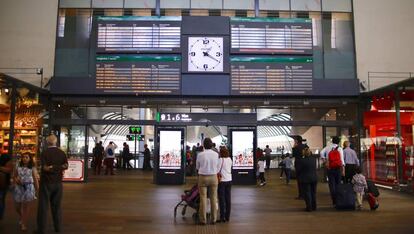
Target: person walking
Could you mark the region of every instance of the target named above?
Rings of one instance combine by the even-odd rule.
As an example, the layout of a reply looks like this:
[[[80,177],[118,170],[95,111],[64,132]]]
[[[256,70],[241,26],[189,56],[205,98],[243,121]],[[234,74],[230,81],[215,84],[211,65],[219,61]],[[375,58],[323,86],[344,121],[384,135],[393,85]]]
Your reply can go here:
[[[349,141],[345,141],[343,144],[344,148],[343,150],[345,166],[345,183],[351,183],[353,177],[356,173],[356,167],[357,169],[360,165],[359,160],[355,151],[351,148],[350,147],[350,143]]]
[[[217,153],[212,150],[213,144],[212,140],[209,138],[205,138],[203,142],[204,148],[205,150],[199,153],[197,157],[196,166],[197,171],[198,169],[198,183],[200,194],[200,203],[199,212],[200,224],[205,225],[207,222],[206,214],[207,196],[207,188],[210,192],[211,216],[211,223],[214,224],[217,219],[217,195],[218,183],[217,174],[219,170],[220,165],[220,161]]]
[[[115,156],[115,150],[117,147],[117,145],[112,141],[110,141],[108,146],[105,149],[105,157],[106,155],[105,162],[106,167],[105,171],[105,175],[108,175],[109,172],[112,175],[114,175],[113,169]]]
[[[6,195],[10,185],[10,180],[11,174],[13,170],[13,164],[11,158],[9,154],[2,154],[4,155],[0,155],[0,220],[2,220],[4,216],[5,208],[6,204],[5,199],[6,201]]]
[[[220,146],[220,165],[219,174],[221,175],[221,179],[218,186],[218,193],[220,212],[220,217],[219,222],[227,222],[230,220],[231,206],[231,197],[232,175],[232,161],[230,157],[230,154],[228,150],[225,146]]]
[[[68,163],[67,158],[64,152],[56,146],[57,142],[57,138],[54,134],[47,136],[46,140],[48,145],[47,149],[43,151],[40,157],[41,165],[41,174],[39,190],[39,197],[37,217],[37,231],[34,233],[44,233],[46,229],[47,215],[50,201],[54,228],[57,233],[61,231],[62,216],[61,207],[61,202],[63,194],[62,180],[63,176],[63,171],[68,168]]]
[[[302,159],[303,155],[303,151],[306,147],[307,146],[302,143],[303,141],[302,137],[298,135],[293,137],[294,141],[294,145],[292,149],[292,155],[295,160],[294,163],[294,165],[296,176],[299,172],[300,174],[300,163]],[[298,196],[297,195],[296,199],[303,199],[300,183],[300,179],[297,175],[296,178],[297,178]]]
[[[15,184],[13,191],[13,196],[15,203],[15,207],[19,217],[19,224],[22,231],[27,231],[27,225],[30,208],[32,201],[36,199],[36,194],[39,189],[39,177],[32,157],[27,153],[22,155],[21,159],[13,173],[13,180]]]
[[[264,150],[265,157],[266,161],[266,168],[267,170],[270,169],[271,157],[271,155],[272,149],[269,148],[269,144],[268,146],[267,144]]]
[[[316,158],[312,154],[311,150],[308,148],[303,149],[303,157],[298,167],[298,172],[297,176],[300,182],[302,196],[305,202],[306,206],[306,211],[310,212],[317,210],[316,197],[317,180],[316,167]]]
[[[144,155],[143,170],[152,170],[152,168],[150,164],[151,153],[149,149],[147,144],[144,144],[144,151],[143,153]]]
[[[133,168],[129,163],[129,162],[131,159],[129,145],[125,142],[123,143],[122,158],[122,168],[125,169],[129,169]]]
[[[365,191],[368,190],[368,187],[366,179],[364,175],[362,175],[362,171],[361,171],[360,167],[356,167],[355,170],[355,174],[352,179],[351,182],[353,185],[354,192],[356,193],[357,209],[357,210],[361,210],[362,208],[363,196]]]
[[[258,179],[260,180],[260,184],[258,185],[262,186],[266,185],[265,172],[265,159],[264,157],[260,157],[258,160],[257,167],[258,173],[259,171],[259,175]]]
[[[336,206],[336,195],[337,187],[341,182],[341,176],[344,176],[344,167],[345,163],[344,162],[343,149],[339,145],[340,140],[338,136],[334,136],[332,139],[332,144],[324,148],[320,153],[320,155],[326,165],[327,169],[328,180],[329,188],[333,206]]]
[[[282,160],[284,166],[282,167],[285,167],[281,170],[284,170],[286,177],[286,184],[289,184],[290,183],[291,171],[293,167],[293,163],[291,157],[290,159],[289,154],[287,154],[283,160],[283,162]]]
[[[101,170],[102,166],[102,162],[104,157],[104,149],[102,145],[102,141],[98,142],[100,143],[97,143],[93,150],[94,164],[94,174],[96,175],[100,175]]]

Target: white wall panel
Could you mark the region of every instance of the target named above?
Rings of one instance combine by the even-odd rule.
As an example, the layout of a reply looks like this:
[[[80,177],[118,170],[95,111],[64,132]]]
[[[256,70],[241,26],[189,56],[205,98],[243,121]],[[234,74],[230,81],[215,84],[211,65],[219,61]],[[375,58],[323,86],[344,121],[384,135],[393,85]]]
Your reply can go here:
[[[323,11],[334,12],[352,12],[352,7],[351,0],[322,0],[322,9]]]
[[[291,7],[292,11],[320,11],[321,9],[321,0],[291,0]]]
[[[191,8],[194,9],[221,9],[223,4],[222,0],[191,0]]]
[[[414,35],[413,25],[414,19],[414,0],[354,0],[355,39],[356,43],[357,72],[358,78],[362,81],[367,82],[368,72],[414,72],[414,45],[413,41]],[[375,80],[371,80],[371,89],[381,87],[400,80],[390,79],[379,79]]]
[[[125,0],[125,8],[143,8],[141,9],[150,8],[155,8],[156,4],[156,0]]]
[[[91,0],[60,0],[60,8],[90,8],[91,6]]]
[[[161,9],[166,8],[185,9],[189,9],[190,7],[190,0],[160,0],[160,5]]]
[[[227,9],[242,10],[254,10],[254,0],[223,0],[223,9]]]
[[[262,10],[289,10],[289,0],[259,0],[259,9]]]
[[[92,0],[92,4],[93,8],[123,8],[123,0]]]

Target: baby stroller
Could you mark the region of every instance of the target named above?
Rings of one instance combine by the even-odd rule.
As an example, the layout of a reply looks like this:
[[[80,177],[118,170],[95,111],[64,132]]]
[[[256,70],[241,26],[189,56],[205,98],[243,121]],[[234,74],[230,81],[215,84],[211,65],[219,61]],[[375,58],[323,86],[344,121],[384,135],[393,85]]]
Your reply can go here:
[[[181,201],[175,206],[174,211],[174,218],[175,220],[177,214],[177,210],[179,206],[183,206],[181,213],[183,217],[184,216],[185,216],[187,208],[188,207],[192,208],[196,211],[195,212],[192,217],[196,223],[198,219],[198,214],[200,202],[200,198],[198,186],[196,183],[190,190],[185,190],[183,195],[182,193],[181,197]]]

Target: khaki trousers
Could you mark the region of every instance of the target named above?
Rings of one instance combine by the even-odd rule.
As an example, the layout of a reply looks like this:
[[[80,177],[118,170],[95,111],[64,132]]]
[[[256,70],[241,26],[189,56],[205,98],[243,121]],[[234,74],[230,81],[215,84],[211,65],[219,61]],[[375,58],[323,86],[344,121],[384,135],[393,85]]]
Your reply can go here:
[[[206,223],[207,221],[206,215],[207,197],[207,190],[209,189],[210,193],[211,217],[211,222],[216,222],[217,218],[217,209],[218,211],[217,202],[217,194],[218,184],[217,175],[199,175],[198,179],[198,183],[200,195],[200,201],[199,214],[200,222],[202,223]]]
[[[356,193],[357,202],[357,206],[360,207],[362,206],[363,198],[364,193]]]

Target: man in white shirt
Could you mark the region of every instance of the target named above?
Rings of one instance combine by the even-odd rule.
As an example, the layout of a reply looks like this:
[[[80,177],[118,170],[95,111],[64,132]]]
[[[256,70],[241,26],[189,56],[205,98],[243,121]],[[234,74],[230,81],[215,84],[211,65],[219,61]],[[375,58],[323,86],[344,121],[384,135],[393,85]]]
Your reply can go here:
[[[335,206],[336,204],[336,195],[337,187],[340,183],[341,181],[341,177],[344,176],[344,166],[345,166],[343,149],[339,146],[339,144],[340,140],[338,136],[334,136],[333,138],[332,136],[332,144],[328,146],[325,147],[320,153],[321,158],[324,160],[325,164],[328,162],[331,163],[328,160],[328,156],[331,151],[337,149],[338,153],[339,152],[341,164],[339,168],[328,168],[327,171],[329,188],[333,205]]]
[[[217,220],[217,195],[218,183],[217,174],[221,165],[219,160],[218,153],[212,150],[213,144],[212,140],[209,138],[205,138],[203,143],[205,150],[199,153],[197,157],[196,166],[197,171],[198,169],[198,183],[200,194],[200,205],[199,212],[200,224],[205,225],[207,222],[206,214],[207,196],[207,189],[210,188],[211,219],[213,225]]]
[[[113,142],[111,141],[107,147],[105,149],[105,164],[106,166],[105,175],[107,175],[109,171],[111,175],[114,175],[113,171],[113,167],[115,156],[115,150],[117,147],[117,145]]]
[[[266,145],[266,148],[264,150],[266,162],[266,169],[270,169],[271,155],[272,149],[270,149],[269,145]]]

